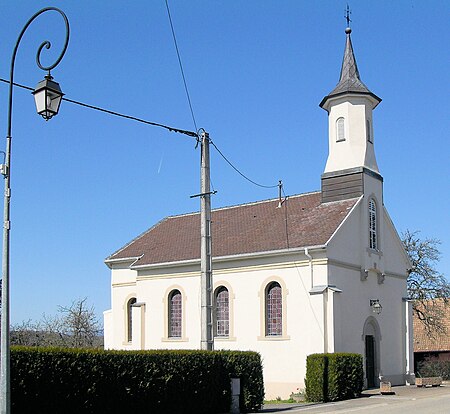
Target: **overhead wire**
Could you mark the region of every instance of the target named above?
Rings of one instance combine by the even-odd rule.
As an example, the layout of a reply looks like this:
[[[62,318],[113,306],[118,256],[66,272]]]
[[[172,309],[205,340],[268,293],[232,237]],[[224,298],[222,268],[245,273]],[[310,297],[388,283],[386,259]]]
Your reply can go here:
[[[180,53],[177,40],[171,15],[168,0],[165,0],[166,7],[171,30],[175,48],[182,77],[185,91],[189,106],[192,119],[196,132],[176,128],[166,125],[149,121],[139,118],[103,108],[63,97],[62,100],[84,107],[127,119],[132,120],[146,124],[163,128],[173,132],[179,133],[196,138],[198,145],[199,139],[199,130],[197,126],[192,103],[189,92]],[[212,140],[209,140],[211,144],[228,164],[242,177],[249,182],[259,187],[269,189],[278,187],[280,184],[270,185],[263,185],[251,179],[237,168],[223,153]],[[35,89],[14,82],[13,85],[32,91]],[[0,78],[2,82],[8,83],[10,81]]]
[[[196,131],[198,131],[192,104],[185,76],[180,54],[176,37],[173,22],[171,16],[168,0],[165,0],[166,7],[170,24],[175,47],[182,76],[186,94],[188,101],[193,121]],[[236,167],[232,164],[230,160],[222,153],[211,139],[210,142],[227,163],[237,172],[245,179],[250,182],[257,186],[264,188],[274,188],[278,186],[278,184],[273,186],[268,186],[260,184],[252,180],[244,174]]]
[[[84,107],[112,115],[146,124],[163,128],[169,131],[178,133],[193,137],[197,140],[197,146],[199,142],[199,130],[197,126],[192,103],[190,96],[184,71],[180,53],[171,15],[168,0],[165,0],[166,7],[174,44],[183,81],[185,91],[188,102],[193,123],[196,132],[176,128],[159,123],[148,121],[137,117],[124,114],[96,106],[73,100],[68,98],[62,97],[62,100]],[[239,175],[249,182],[259,187],[270,189],[278,187],[280,184],[270,185],[263,185],[251,179],[237,168],[221,151],[211,139],[210,142],[221,156]],[[13,82],[13,85],[25,89],[32,91],[34,90],[33,88]],[[0,78],[0,82],[10,83],[7,79]]]
[[[176,51],[181,72],[183,80],[185,90],[193,122],[196,131],[198,131],[196,120],[194,114],[193,108],[186,80],[183,67],[179,50],[177,41],[173,24],[169,7],[168,0],[165,0],[166,7],[171,28],[173,38]]]
[[[285,207],[284,209],[285,215],[285,229],[286,243],[287,249],[290,249],[289,235],[288,216],[289,218],[288,209],[288,197],[285,192],[283,186],[281,186],[281,189],[284,195],[284,199],[282,203]]]
[[[193,121],[196,131],[198,131],[191,100],[185,76],[180,54],[176,37],[173,22],[171,16],[168,0],[165,0],[166,7],[170,24],[175,47],[182,76],[186,94],[190,109]],[[268,186],[260,184],[252,180],[244,174],[235,166],[231,162],[219,149],[211,139],[210,142],[226,162],[239,174],[245,179],[255,185],[264,188],[274,188],[279,185]]]
[[[62,100],[84,107],[98,111],[106,113],[123,118],[128,119],[149,125],[160,127],[169,130],[170,132],[174,132],[186,135],[197,139],[198,136],[196,132],[191,131],[182,129],[175,128],[170,126],[159,123],[148,121],[137,117],[124,114],[96,106],[88,104],[78,101],[63,97],[62,96]],[[13,82],[13,85],[27,90],[34,91],[34,89],[30,87],[20,84]],[[11,82],[0,77],[0,81],[5,83],[9,83]]]
[[[198,142],[198,132],[191,131],[177,128],[163,124],[150,121],[144,119],[114,111],[100,107],[64,97],[62,97],[62,100],[76,105],[112,115],[115,116],[135,121],[149,125],[163,128],[171,132],[179,133],[185,135],[195,138]],[[223,153],[212,140],[209,141],[221,156],[236,172],[246,180],[255,185],[262,188],[266,188],[268,189],[275,188],[280,184],[270,185],[261,184],[251,179],[237,168]],[[14,82],[13,83],[14,86],[30,91],[34,91],[34,89],[28,86]],[[1,78],[0,77],[0,82],[9,84],[11,81]]]
[[[239,170],[222,152],[211,139],[210,142],[212,146],[213,144],[213,146],[226,162],[240,175],[245,179],[256,186],[269,189],[278,187],[278,184],[274,185],[265,185],[258,183],[251,179]]]

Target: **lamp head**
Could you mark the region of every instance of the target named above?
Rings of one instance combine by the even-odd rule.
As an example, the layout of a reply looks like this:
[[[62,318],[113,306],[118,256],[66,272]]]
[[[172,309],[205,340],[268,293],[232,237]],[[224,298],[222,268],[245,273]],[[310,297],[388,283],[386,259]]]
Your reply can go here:
[[[43,80],[39,82],[34,91],[32,92],[34,96],[37,112],[47,121],[54,116],[58,114],[59,109],[62,98],[64,94],[63,93],[58,83],[54,81],[52,76],[48,73]]]
[[[370,301],[370,305],[372,309],[372,311],[378,315],[381,313],[382,309],[382,305],[381,305],[379,300],[377,299],[371,299]]]

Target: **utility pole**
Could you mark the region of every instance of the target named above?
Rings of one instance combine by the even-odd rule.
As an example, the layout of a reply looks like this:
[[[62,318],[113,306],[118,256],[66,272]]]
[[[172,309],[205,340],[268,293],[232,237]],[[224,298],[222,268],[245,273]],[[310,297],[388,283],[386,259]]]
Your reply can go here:
[[[214,342],[213,336],[212,309],[212,269],[211,246],[211,202],[210,179],[209,134],[203,130],[199,138],[201,139],[201,192],[200,196],[201,200],[201,350],[213,350]]]

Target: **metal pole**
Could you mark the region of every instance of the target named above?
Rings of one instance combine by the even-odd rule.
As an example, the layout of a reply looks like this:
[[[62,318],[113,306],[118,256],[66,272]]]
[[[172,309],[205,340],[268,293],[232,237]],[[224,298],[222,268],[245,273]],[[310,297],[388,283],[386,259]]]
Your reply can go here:
[[[10,76],[8,106],[8,113],[6,143],[4,176],[5,180],[4,205],[3,241],[2,258],[2,286],[1,323],[0,327],[1,331],[0,368],[0,414],[10,414],[11,408],[10,363],[10,305],[9,301],[10,295],[10,217],[10,199],[11,195],[10,182],[11,160],[12,124],[12,113],[13,91],[14,72],[15,60],[19,44],[25,32],[31,23],[41,14],[48,11],[56,11],[62,16],[65,22],[66,30],[66,37],[62,52],[53,65],[47,66],[43,66],[40,61],[40,54],[43,48],[49,49],[51,45],[49,41],[44,41],[38,49],[36,57],[36,62],[39,67],[45,71],[49,71],[58,65],[65,53],[69,39],[69,26],[67,17],[60,9],[53,7],[47,7],[34,14],[27,22],[20,33],[16,42],[12,55],[10,69]]]
[[[0,409],[1,414],[9,414],[11,405],[10,390],[10,330],[9,326],[10,322],[9,289],[9,269],[10,219],[10,176],[9,171],[10,163],[11,135],[6,136],[5,176],[4,209],[3,240],[2,265],[2,301],[1,324],[1,349],[0,362],[1,366],[0,383]],[[11,109],[9,109],[9,125],[11,117]],[[12,93],[10,90],[10,97]]]
[[[212,319],[212,284],[211,239],[211,222],[210,181],[209,136],[204,130],[201,134],[201,222],[201,350],[213,350],[214,345]]]

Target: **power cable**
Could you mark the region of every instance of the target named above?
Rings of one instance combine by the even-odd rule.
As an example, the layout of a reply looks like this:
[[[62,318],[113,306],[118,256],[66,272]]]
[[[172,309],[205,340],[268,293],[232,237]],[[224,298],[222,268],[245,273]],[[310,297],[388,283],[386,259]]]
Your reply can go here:
[[[240,175],[245,179],[255,185],[263,188],[267,188],[269,189],[278,187],[279,184],[267,186],[269,185],[266,185],[260,184],[254,181],[241,172],[220,150],[211,139],[210,142],[217,151],[228,164]]]
[[[84,107],[116,116],[146,124],[163,128],[169,130],[170,132],[174,132],[186,135],[191,137],[198,138],[198,136],[196,132],[180,129],[169,126],[162,124],[149,121],[139,118],[99,107],[77,101],[67,98],[63,97],[62,100]],[[13,85],[27,90],[34,91],[34,89],[30,87],[20,84],[14,82]],[[0,81],[6,83],[10,83],[9,81],[2,78],[0,78]]]
[[[289,217],[288,210],[288,198],[284,192],[284,189],[283,192],[285,199],[283,203],[284,204],[285,216],[285,229],[286,241],[287,249],[290,249],[289,237],[289,233],[288,218]]]
[[[191,113],[192,118],[194,126],[196,131],[198,130],[193,110],[193,108],[190,97],[185,76],[181,59],[177,41],[172,20],[168,3],[168,0],[165,0],[166,7],[170,24],[173,38],[176,51],[180,68],[184,84],[184,86]]]
[[[171,28],[173,38],[176,51],[181,72],[184,84],[185,90],[189,105],[195,129],[198,131],[193,109],[192,103],[190,97],[184,72],[179,50],[174,28],[169,7],[168,0],[165,0],[166,7]],[[244,178],[248,181],[257,186],[264,188],[274,188],[279,185],[270,186],[262,185],[252,180],[245,175],[226,158],[224,154],[220,151],[214,143],[210,139],[210,142],[229,165]]]
[[[172,132],[178,133],[192,137],[198,141],[198,133],[192,131],[181,129],[158,123],[153,122],[136,117],[124,114],[114,111],[85,103],[64,97],[61,100],[77,105],[115,116],[135,121],[149,125],[160,127]],[[258,183],[251,179],[239,170],[221,151],[211,139],[210,141],[211,144],[228,164],[240,175],[249,182],[259,187],[269,189],[278,187],[280,184],[272,185],[265,185]],[[14,86],[31,91],[35,90],[28,86],[13,82]],[[0,78],[0,82],[3,82],[9,84],[9,80]]]

